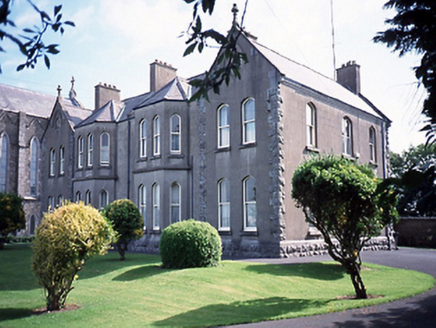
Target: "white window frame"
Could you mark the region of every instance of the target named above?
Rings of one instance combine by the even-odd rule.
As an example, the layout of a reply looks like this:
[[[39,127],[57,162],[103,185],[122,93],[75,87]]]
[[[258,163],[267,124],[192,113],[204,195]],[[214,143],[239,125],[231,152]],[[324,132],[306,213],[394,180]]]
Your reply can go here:
[[[225,104],[224,104],[218,108],[217,113],[217,138],[218,142],[217,147],[220,148],[226,148],[230,147],[230,128],[229,105]],[[221,113],[225,108],[226,112],[227,124],[224,124],[221,119]],[[227,137],[227,142],[224,142],[225,139],[224,136],[225,134]]]
[[[152,199],[153,211],[153,215],[152,220],[153,218],[153,230],[159,230],[160,228],[160,217],[161,219],[160,210],[160,191],[159,184],[155,183],[152,186]]]
[[[243,181],[243,205],[244,227],[244,231],[257,231],[257,215],[256,186],[256,182],[255,178],[251,176],[247,176]],[[248,200],[247,197],[247,184],[250,179],[254,179],[254,192],[255,200]],[[248,224],[249,214],[249,210],[247,210],[253,206],[254,205],[256,213],[254,214],[256,215],[255,220],[255,226],[249,226]]]
[[[109,203],[109,194],[107,190],[104,189],[100,191],[99,198],[99,207],[100,209],[104,209]]]
[[[181,188],[179,183],[177,182],[173,182],[170,187],[170,217],[171,223],[181,222]],[[177,188],[178,193],[177,191],[178,200],[173,199],[173,188]],[[176,209],[178,212],[178,216],[175,222],[173,219],[173,214]]]
[[[353,134],[352,124],[351,120],[347,117],[342,118],[342,153],[347,156],[352,157],[353,153],[353,142],[352,138]]]
[[[146,228],[146,188],[144,184],[141,184],[138,188],[138,207],[140,211],[141,215],[143,219],[143,223],[144,231]]]
[[[49,176],[51,177],[55,176],[55,172],[56,156],[55,150],[56,149],[52,148],[50,150],[50,161],[49,172]]]
[[[59,207],[63,205],[64,198],[62,194],[58,196],[58,205]]]
[[[65,173],[65,150],[64,146],[61,146],[59,152],[59,174],[62,175]]]
[[[87,165],[88,167],[92,167],[93,165],[93,158],[94,142],[94,138],[92,133],[89,133],[87,137],[87,151],[88,149],[87,158]]]
[[[155,156],[159,156],[161,152],[161,146],[160,141],[161,143],[160,126],[160,120],[159,116],[155,116],[153,120],[153,155]]]
[[[316,107],[311,103],[307,103],[306,106],[306,138],[307,146],[310,147],[316,148],[317,146],[317,135],[316,131],[317,127],[316,121]]]
[[[0,192],[5,192],[7,189],[8,176],[9,156],[9,138],[7,134],[8,133],[2,133],[0,137]]]
[[[171,116],[170,121],[170,152],[174,154],[180,154],[181,152],[181,117],[177,114],[175,114]],[[178,131],[175,131],[173,121],[175,119],[177,119],[178,125]],[[176,147],[177,148],[172,148],[175,143]],[[174,143],[173,140],[175,139],[178,140]]]
[[[140,121],[139,128],[139,138],[140,144],[139,142],[140,148],[140,158],[146,158],[147,142],[147,129],[146,120],[144,119]]]
[[[376,132],[374,128],[375,127],[370,127],[369,132],[369,143],[370,161],[372,163],[377,163],[377,159],[376,142]]]
[[[243,144],[245,145],[252,144],[256,142],[256,120],[255,118],[256,114],[255,99],[253,98],[247,98],[242,104],[242,128],[243,126],[242,132]],[[254,118],[250,119],[246,117],[246,112],[248,108],[248,106],[252,101],[253,103],[253,110]],[[247,134],[248,128],[249,126],[253,126],[254,136],[253,134],[253,139],[248,140]]]
[[[109,133],[105,132],[102,132],[100,136],[100,165],[103,166],[108,166],[110,162],[110,137]],[[103,146],[103,140],[104,136],[107,136],[107,141],[108,141],[107,145]]]
[[[39,140],[35,137],[34,136],[31,140],[30,147],[31,154],[30,163],[30,195],[34,197],[36,197],[38,192],[38,175],[39,167],[38,163],[39,159]]]
[[[48,202],[47,211],[49,212],[53,212],[55,208],[55,204],[53,195],[48,197]]]
[[[218,183],[217,187],[218,191],[218,229],[221,231],[229,231],[231,230],[230,221],[230,203],[231,205],[230,199],[231,201],[230,194],[230,185],[228,180],[223,178],[223,179],[219,180]],[[223,212],[229,213],[228,224],[229,225],[224,225],[223,222]],[[223,199],[223,188],[226,188],[227,199]],[[223,209],[227,210],[223,211]]]
[[[77,191],[75,195],[75,202],[77,203],[81,201],[82,199],[82,195],[80,191]]]
[[[83,137],[81,136],[79,136],[77,143],[78,150],[77,166],[79,169],[83,168],[83,149],[84,151]]]
[[[92,194],[90,190],[88,189],[85,193],[85,205],[92,205]]]

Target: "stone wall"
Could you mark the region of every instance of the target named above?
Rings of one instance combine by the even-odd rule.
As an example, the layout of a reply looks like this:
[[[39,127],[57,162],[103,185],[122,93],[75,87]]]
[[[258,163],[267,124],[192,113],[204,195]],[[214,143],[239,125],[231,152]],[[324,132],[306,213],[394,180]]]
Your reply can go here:
[[[436,247],[436,217],[404,217],[400,219],[399,224],[394,225],[394,229],[398,235],[398,245],[401,246],[424,247]]]

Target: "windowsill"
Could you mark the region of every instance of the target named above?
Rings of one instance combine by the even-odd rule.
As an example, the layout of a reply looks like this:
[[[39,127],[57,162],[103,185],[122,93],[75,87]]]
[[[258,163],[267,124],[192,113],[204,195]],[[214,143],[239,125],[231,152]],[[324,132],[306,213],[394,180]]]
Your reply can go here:
[[[185,155],[181,153],[172,153],[167,157],[172,158],[176,158],[181,159],[185,157]]]
[[[257,146],[257,142],[253,142],[251,143],[243,144],[239,146],[239,149],[242,149],[255,147]]]
[[[161,232],[160,228],[153,228],[153,229],[152,231],[151,229],[149,233],[152,234],[161,234]]]
[[[49,178],[54,178],[56,176],[54,175],[49,175]]]
[[[99,166],[101,168],[110,168],[111,164],[110,166],[110,163],[106,163],[108,164],[104,163],[102,164],[101,162]]]
[[[244,230],[239,233],[240,236],[258,236],[258,231],[256,230]]]
[[[65,173],[60,173],[58,177],[64,177],[65,175]]]
[[[218,230],[219,235],[232,235],[232,231],[230,230]]]
[[[94,167],[91,165],[89,165],[85,168],[88,170],[92,169]]]
[[[307,150],[305,151],[311,152],[320,153],[320,149],[312,145],[306,145],[305,149]]]
[[[85,168],[81,167],[77,167],[76,171],[77,169],[77,171],[81,171]]]
[[[226,152],[230,151],[231,149],[231,147],[229,146],[225,146],[227,147],[221,147],[216,149],[215,152],[215,153]]]
[[[342,157],[352,161],[356,161],[357,159],[357,158],[352,156],[348,154],[342,153]]]
[[[140,157],[136,160],[137,164],[139,162],[145,162],[149,159],[146,157]]]
[[[154,160],[161,159],[161,154],[156,154],[158,155],[154,155],[149,159]]]

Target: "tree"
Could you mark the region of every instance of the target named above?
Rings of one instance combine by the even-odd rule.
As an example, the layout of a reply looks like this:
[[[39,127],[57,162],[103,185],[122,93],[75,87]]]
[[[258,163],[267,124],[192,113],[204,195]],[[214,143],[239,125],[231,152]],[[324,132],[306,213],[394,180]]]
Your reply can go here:
[[[45,213],[42,222],[37,228],[33,247],[32,269],[38,278],[38,282],[44,289],[46,296],[47,311],[59,310],[65,306],[66,299],[69,293],[73,288],[72,283],[78,278],[77,274],[83,267],[87,259],[97,254],[104,254],[113,240],[114,234],[111,226],[99,211],[90,206],[86,206],[82,203],[67,203],[50,213]]]
[[[377,188],[378,183],[371,170],[365,166],[357,165],[346,159],[333,156],[311,158],[299,166],[294,173],[292,181],[292,195],[298,207],[302,208],[308,222],[314,225],[322,234],[327,245],[329,255],[343,266],[350,275],[357,298],[362,299],[368,297],[365,286],[360,274],[361,268],[361,260],[360,253],[365,243],[371,238],[379,235],[383,227],[396,217],[395,204],[396,196],[394,191],[389,188]]]
[[[125,253],[127,250],[128,244],[133,240],[140,238],[143,234],[143,223],[141,214],[138,208],[131,200],[125,199],[119,199],[106,206],[103,212],[103,214],[111,223],[118,236],[118,240],[116,243],[116,247],[120,255],[120,259],[121,261],[125,260]]]
[[[395,52],[399,52],[399,57],[409,52],[414,52],[422,56],[420,65],[414,68],[415,74],[420,84],[424,86],[428,94],[424,102],[422,113],[428,118],[427,123],[422,130],[426,131],[427,143],[436,143],[436,135],[435,131],[436,125],[436,2],[433,0],[390,0],[383,7],[387,9],[394,8],[397,12],[396,16],[384,21],[392,27],[383,32],[379,32],[374,38],[374,42],[383,42]]]
[[[18,31],[15,22],[9,18],[10,16],[14,0],[3,0],[0,6],[0,40],[2,43],[6,40],[10,41],[18,47],[22,55],[26,58],[25,62],[17,67],[17,71],[27,68],[34,68],[39,58],[43,57],[46,66],[50,69],[50,60],[48,55],[55,55],[59,52],[57,44],[44,45],[43,37],[47,30],[51,30],[55,33],[59,33],[64,34],[64,25],[75,26],[73,22],[69,21],[62,21],[62,12],[61,14],[62,5],[55,6],[53,10],[53,15],[52,17],[40,9],[30,0],[26,0],[40,18],[40,26],[25,27]],[[5,51],[4,47],[0,46],[0,51]],[[1,74],[1,65],[0,72]]]
[[[0,193],[0,249],[3,249],[5,241],[5,237],[10,233],[12,233],[18,230],[24,229],[26,225],[25,215],[22,204],[23,199],[19,196],[15,194],[9,193]]]

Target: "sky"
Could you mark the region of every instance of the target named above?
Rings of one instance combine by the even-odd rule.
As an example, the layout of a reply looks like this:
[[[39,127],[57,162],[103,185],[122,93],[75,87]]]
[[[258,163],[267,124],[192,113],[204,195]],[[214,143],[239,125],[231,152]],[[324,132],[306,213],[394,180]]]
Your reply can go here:
[[[217,47],[206,48],[202,53],[183,57],[187,38],[185,33],[192,17],[192,6],[180,0],[33,0],[40,8],[51,13],[55,5],[62,4],[63,20],[72,20],[77,27],[67,27],[63,36],[46,34],[46,44],[57,43],[61,52],[51,58],[51,69],[47,69],[42,61],[33,69],[16,72],[16,67],[25,60],[12,43],[2,42],[6,52],[0,54],[0,61],[3,72],[0,76],[0,83],[16,86],[48,94],[57,95],[57,86],[61,84],[63,96],[67,96],[74,75],[77,98],[88,108],[94,108],[94,86],[101,82],[113,85],[120,89],[122,99],[144,93],[149,91],[149,64],[157,59],[172,65],[181,77],[190,77],[204,72],[210,67],[217,52]],[[386,29],[385,20],[395,15],[394,10],[384,10],[383,5],[387,0],[333,0],[336,68],[353,59],[361,66],[361,92],[393,121],[389,136],[390,149],[397,153],[425,141],[425,134],[419,131],[423,124],[420,114],[426,90],[419,88],[412,67],[419,65],[419,56],[408,54],[400,58],[383,44],[376,44],[371,41],[375,34]],[[243,23],[246,29],[258,38],[258,42],[305,66],[333,79],[332,25],[331,20],[331,0],[249,0]],[[234,2],[238,5],[240,22],[246,0],[217,0],[213,16],[202,18],[205,28],[212,27],[224,34],[230,29],[232,18],[231,8]],[[12,9],[12,17],[18,27],[30,27],[38,23],[38,17],[25,0],[15,0]]]

